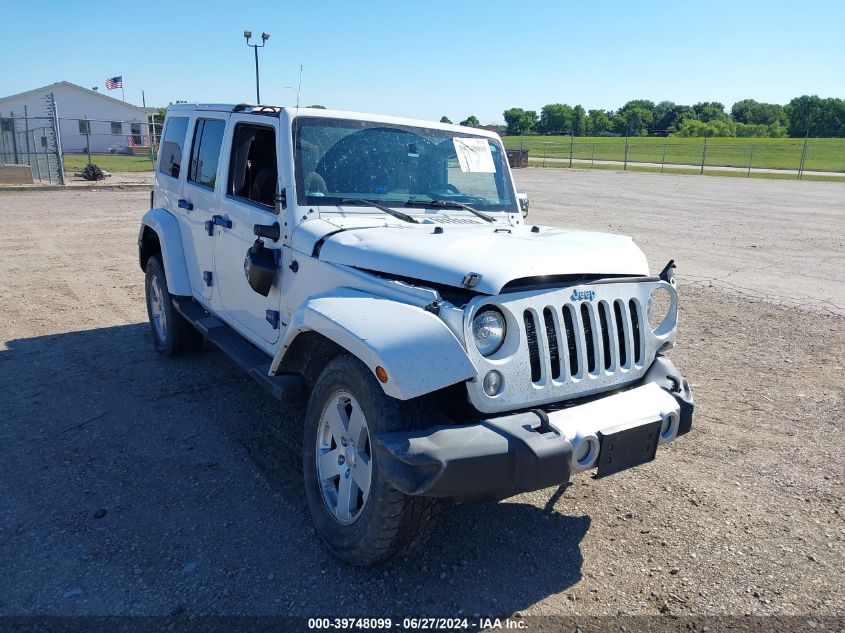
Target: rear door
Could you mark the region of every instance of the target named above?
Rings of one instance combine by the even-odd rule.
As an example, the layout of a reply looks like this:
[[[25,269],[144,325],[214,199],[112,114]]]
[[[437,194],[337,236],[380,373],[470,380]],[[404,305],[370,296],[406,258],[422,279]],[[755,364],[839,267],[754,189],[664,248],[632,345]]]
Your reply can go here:
[[[249,284],[245,272],[245,260],[247,252],[256,240],[254,226],[284,222],[275,214],[275,197],[278,185],[278,118],[232,114],[227,141],[226,171],[220,173],[220,179],[226,181],[218,204],[224,220],[215,227],[214,248],[214,260],[219,296],[225,314],[252,332],[257,342],[275,343],[279,338],[281,326],[279,315],[281,299],[278,275],[267,297],[255,292]],[[277,242],[269,238],[261,238],[266,248],[281,250],[281,240]]]
[[[218,202],[221,188],[218,175],[221,151],[228,115],[221,113],[200,113],[194,118],[190,129],[191,151],[180,204],[184,230],[182,236],[186,259],[195,263],[191,280],[194,292],[210,300],[215,286],[213,271],[213,252],[212,225],[207,225],[218,213]]]

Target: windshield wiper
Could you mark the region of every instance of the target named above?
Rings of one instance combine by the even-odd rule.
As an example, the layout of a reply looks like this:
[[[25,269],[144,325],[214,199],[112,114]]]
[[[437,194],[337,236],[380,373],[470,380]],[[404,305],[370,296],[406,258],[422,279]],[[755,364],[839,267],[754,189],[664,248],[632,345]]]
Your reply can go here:
[[[347,204],[362,203],[379,209],[392,216],[404,221],[411,223],[420,223],[414,217],[371,200],[360,198],[344,198],[339,201],[339,205]]]
[[[406,204],[406,206],[417,204],[422,204],[434,207],[448,207],[461,208],[468,211],[490,223],[495,223],[497,219],[470,206],[456,201],[439,199],[424,200],[410,199]]]

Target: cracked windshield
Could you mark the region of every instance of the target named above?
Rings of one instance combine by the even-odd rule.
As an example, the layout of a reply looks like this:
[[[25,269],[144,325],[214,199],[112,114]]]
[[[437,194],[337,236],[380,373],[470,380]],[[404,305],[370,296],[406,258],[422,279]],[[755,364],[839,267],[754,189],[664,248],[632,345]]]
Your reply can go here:
[[[366,205],[370,202],[401,207],[421,207],[470,205],[477,210],[515,212],[516,207],[504,151],[498,141],[465,133],[364,121],[300,117],[295,122],[296,140],[295,162],[298,203],[304,205]]]

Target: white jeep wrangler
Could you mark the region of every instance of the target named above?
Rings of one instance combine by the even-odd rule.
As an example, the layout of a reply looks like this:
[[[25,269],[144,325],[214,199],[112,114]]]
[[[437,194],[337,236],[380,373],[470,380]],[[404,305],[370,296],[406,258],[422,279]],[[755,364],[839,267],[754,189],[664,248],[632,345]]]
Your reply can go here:
[[[308,393],[302,452],[306,496],[318,533],[337,556],[357,566],[378,562],[408,545],[430,520],[440,499],[500,498],[567,482],[573,473],[595,470],[598,478],[653,460],[658,447],[689,431],[694,407],[689,384],[662,354],[674,345],[678,305],[670,261],[659,276],[650,276],[645,256],[629,237],[525,224],[527,197],[517,194],[499,136],[479,129],[398,118],[318,109],[186,104],[168,108],[150,205],[139,230],[140,266],[146,273],[147,305],[155,347],[166,357],[201,349],[204,340],[218,347],[280,399]]]

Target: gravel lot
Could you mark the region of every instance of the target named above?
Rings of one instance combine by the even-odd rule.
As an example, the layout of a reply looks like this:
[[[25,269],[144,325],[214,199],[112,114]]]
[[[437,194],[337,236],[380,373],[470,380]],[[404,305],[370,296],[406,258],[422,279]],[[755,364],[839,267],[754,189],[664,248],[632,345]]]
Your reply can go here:
[[[784,614],[845,615],[845,455],[843,433],[845,394],[845,227],[843,185],[605,172],[519,171],[520,186],[532,196],[532,221],[625,232],[634,235],[658,270],[670,256],[678,260],[682,300],[680,343],[671,355],[694,385],[697,409],[693,433],[660,451],[655,462],[604,480],[577,477],[570,486],[522,495],[501,503],[450,507],[428,548],[373,570],[339,566],[314,537],[303,496],[295,430],[303,415],[302,405],[280,407],[216,351],[176,362],[157,358],[148,339],[141,272],[136,264],[136,228],[149,199],[143,191],[1,193],[0,211],[6,229],[0,234],[0,412],[0,614],[277,614],[310,615],[395,614]]]

